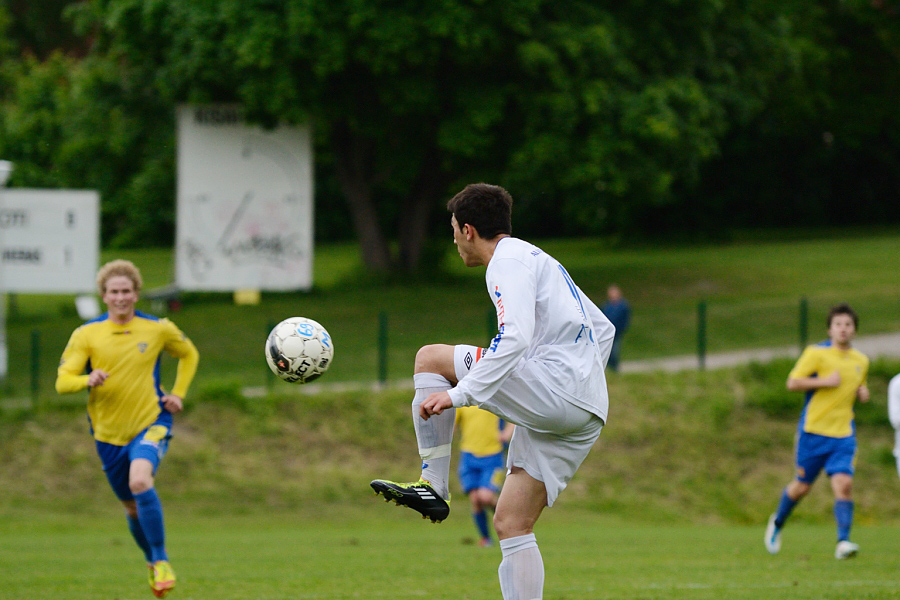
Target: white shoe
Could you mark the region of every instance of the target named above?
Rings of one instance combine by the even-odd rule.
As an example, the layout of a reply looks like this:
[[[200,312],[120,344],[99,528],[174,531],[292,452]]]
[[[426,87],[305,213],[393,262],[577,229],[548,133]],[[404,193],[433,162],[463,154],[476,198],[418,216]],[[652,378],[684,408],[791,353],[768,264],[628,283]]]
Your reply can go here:
[[[781,548],[781,530],[775,526],[775,514],[773,513],[769,518],[765,533],[764,542],[766,550],[771,554],[777,554]]]
[[[838,542],[835,551],[835,558],[840,560],[854,557],[857,555],[859,548],[858,544],[845,540]]]

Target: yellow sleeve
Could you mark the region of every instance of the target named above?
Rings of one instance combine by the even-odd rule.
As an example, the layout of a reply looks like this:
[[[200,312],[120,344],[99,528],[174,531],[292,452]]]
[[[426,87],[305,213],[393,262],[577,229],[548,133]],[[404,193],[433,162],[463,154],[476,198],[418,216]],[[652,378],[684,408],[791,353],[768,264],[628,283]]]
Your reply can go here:
[[[62,355],[55,385],[57,393],[62,394],[78,392],[87,388],[89,378],[85,371],[89,358],[89,351],[85,343],[83,330],[80,326],[72,334]]]
[[[165,320],[169,329],[167,342],[164,347],[169,354],[179,359],[172,394],[184,398],[196,372],[199,361],[199,353],[194,345],[172,321]]]
[[[814,346],[808,346],[802,353],[796,364],[790,372],[788,378],[790,379],[805,378],[817,373],[820,367],[820,354]]]

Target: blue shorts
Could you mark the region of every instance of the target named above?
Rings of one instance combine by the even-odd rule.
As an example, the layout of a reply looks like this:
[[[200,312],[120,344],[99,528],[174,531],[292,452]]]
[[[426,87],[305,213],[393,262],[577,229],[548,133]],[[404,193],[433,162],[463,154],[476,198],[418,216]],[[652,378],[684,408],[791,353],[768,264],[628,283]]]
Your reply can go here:
[[[812,484],[824,467],[827,477],[839,473],[853,476],[855,469],[856,447],[856,440],[855,435],[838,438],[819,435],[800,431],[798,435],[796,445],[796,458],[797,480],[803,483]]]
[[[461,452],[459,461],[458,474],[464,493],[468,494],[472,491],[479,488],[487,488],[498,493],[505,472],[503,452],[479,457],[467,452]]]
[[[97,451],[103,465],[103,469],[110,484],[117,497],[122,501],[129,501],[134,499],[129,486],[129,474],[131,462],[136,459],[146,459],[152,463],[154,475],[157,468],[168,449],[168,443],[171,438],[171,416],[164,412],[160,419],[137,435],[129,444],[122,446],[96,441]]]

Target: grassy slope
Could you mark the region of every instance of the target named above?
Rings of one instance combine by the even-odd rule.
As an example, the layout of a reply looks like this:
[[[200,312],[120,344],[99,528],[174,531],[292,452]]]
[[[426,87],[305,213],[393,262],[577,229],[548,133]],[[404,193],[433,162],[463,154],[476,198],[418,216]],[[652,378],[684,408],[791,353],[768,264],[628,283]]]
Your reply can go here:
[[[565,264],[577,282],[600,305],[610,282],[620,283],[633,306],[633,323],[625,341],[625,360],[695,352],[698,302],[708,303],[708,351],[799,344],[799,298],[809,298],[809,341],[825,335],[822,321],[830,304],[849,300],[861,314],[860,334],[900,330],[900,283],[892,257],[900,256],[900,234],[680,248],[612,249],[603,241],[594,239],[548,241],[541,245]],[[182,309],[171,316],[193,339],[202,353],[196,388],[229,380],[260,387],[269,381],[261,347],[270,326],[288,316],[303,315],[316,319],[328,328],[336,344],[336,355],[327,382],[370,381],[378,378],[379,318],[383,314],[389,319],[387,376],[391,380],[409,379],[413,355],[420,345],[436,341],[484,344],[490,337],[491,306],[484,289],[483,269],[465,269],[448,248],[447,267],[451,274],[420,283],[370,284],[361,275],[355,247],[346,245],[319,248],[316,257],[316,289],[310,293],[265,293],[261,305],[235,307],[228,295],[194,294],[185,297]],[[8,319],[10,370],[5,396],[26,399],[32,392],[32,334],[40,335],[40,365],[35,375],[42,403],[59,401],[52,388],[58,358],[70,333],[79,323],[70,297],[20,295]],[[171,253],[165,249],[115,253],[135,261],[143,268],[148,290],[171,282]],[[143,309],[154,311],[158,308],[143,300]],[[164,381],[173,374],[164,364]]]
[[[164,492],[173,504],[202,511],[312,510],[334,500],[348,505],[369,494],[365,482],[372,477],[414,477],[415,447],[408,419],[409,391],[357,392],[300,397],[297,388],[277,382],[269,399],[242,399],[240,389],[269,382],[260,347],[269,323],[291,314],[305,314],[326,323],[337,343],[336,361],[324,382],[371,380],[376,373],[378,313],[386,310],[390,318],[390,377],[407,379],[415,348],[433,340],[477,343],[486,339],[488,302],[483,290],[483,272],[449,261],[450,275],[430,284],[366,285],[354,282],[355,249],[344,246],[321,249],[316,260],[321,288],[309,294],[267,294],[259,307],[236,307],[219,295],[193,295],[174,317],[201,348],[201,368],[164,471]],[[638,518],[747,523],[765,518],[781,485],[789,478],[792,436],[801,398],[783,391],[789,361],[714,372],[611,376],[611,423],[561,503]],[[861,308],[863,333],[900,330],[897,271],[892,261],[872,258],[900,255],[900,234],[864,238],[742,244],[717,247],[612,251],[597,240],[569,240],[544,243],[546,250],[562,258],[584,289],[598,300],[609,280],[622,284],[635,306],[634,324],[626,343],[628,356],[653,356],[691,351],[696,301],[706,299],[710,306],[710,349],[796,342],[797,299],[803,294],[810,298],[813,336],[829,303],[846,299]],[[0,413],[0,509],[14,512],[52,509],[82,511],[109,504],[108,490],[100,478],[84,419],[83,394],[59,398],[51,391],[57,357],[78,319],[60,297],[21,297],[9,324],[10,374],[8,397],[28,396],[28,342],[32,329],[41,332],[41,415],[28,417],[6,410]],[[900,369],[900,363],[875,365],[871,383],[875,405],[860,407],[859,520],[897,519],[900,511],[890,447],[892,439],[883,404],[887,377]],[[148,289],[168,282],[170,254],[164,250],[125,253],[144,267]],[[830,496],[822,485],[799,512],[801,518],[830,520]]]
[[[801,397],[782,390],[789,362],[703,372],[611,376],[611,419],[595,448],[560,501],[560,505],[611,514],[638,521],[712,523],[762,523],[791,474],[792,438]],[[287,511],[311,517],[332,504],[351,507],[372,501],[367,482],[374,477],[415,478],[418,464],[409,413],[410,391],[398,390],[243,399],[233,387],[204,393],[178,421],[176,436],[160,476],[160,490],[173,510],[213,515]],[[80,406],[0,421],[0,515],[54,511],[86,513],[107,509],[112,501],[97,465]],[[900,496],[896,495],[897,477],[891,453],[893,433],[887,420],[883,401],[888,374],[900,370],[900,363],[877,363],[870,382],[877,404],[861,406],[858,412],[860,445],[856,495],[858,523],[893,522],[900,518]],[[821,484],[797,512],[798,519],[823,523],[831,521],[831,498],[826,484]],[[459,510],[465,511],[465,503],[457,492]]]

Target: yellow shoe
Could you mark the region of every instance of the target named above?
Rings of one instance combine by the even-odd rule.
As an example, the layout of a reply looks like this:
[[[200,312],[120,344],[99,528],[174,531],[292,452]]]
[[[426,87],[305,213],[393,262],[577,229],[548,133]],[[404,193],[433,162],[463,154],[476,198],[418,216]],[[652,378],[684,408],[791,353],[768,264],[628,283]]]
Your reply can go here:
[[[168,561],[157,561],[151,565],[150,582],[151,589],[157,598],[164,598],[166,594],[174,589],[176,578],[171,566]]]

